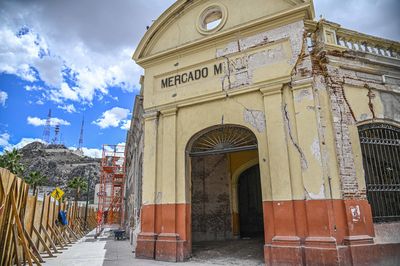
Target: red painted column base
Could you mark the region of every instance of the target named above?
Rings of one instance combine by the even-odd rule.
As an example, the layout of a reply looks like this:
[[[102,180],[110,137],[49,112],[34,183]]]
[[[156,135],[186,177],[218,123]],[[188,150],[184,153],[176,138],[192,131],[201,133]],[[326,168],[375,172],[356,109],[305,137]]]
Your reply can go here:
[[[385,245],[381,244],[375,244],[373,240],[374,232],[371,210],[367,200],[349,199],[351,200],[316,200],[278,201],[264,202],[264,214],[265,238],[264,255],[266,265],[335,265],[339,266],[346,265],[400,265],[400,244]]]
[[[264,249],[265,265],[271,266],[290,265],[323,265],[342,266],[361,265],[366,266],[385,265],[389,266],[394,265],[400,265],[400,243],[392,243],[388,244],[379,244],[357,245],[348,246],[342,245],[333,247],[299,246],[291,246],[265,245]]]
[[[137,258],[143,259],[147,259],[172,262],[180,262],[185,260],[190,257],[190,251],[189,246],[187,241],[181,240],[179,239],[179,235],[171,233],[162,233],[158,235],[151,233],[139,233],[137,240],[137,244],[135,253]]]
[[[325,236],[321,237],[308,237],[305,239],[304,254],[305,254],[304,258],[306,265],[314,265],[318,264],[327,265],[339,265],[340,260],[344,260],[340,257],[344,256],[346,258],[348,257],[345,255],[340,255],[336,240],[334,237]]]
[[[140,233],[138,236],[137,240],[137,244],[136,248],[135,253],[136,258],[147,259],[154,259],[155,255],[155,247],[157,235],[153,233]]]
[[[400,265],[400,243],[382,243],[384,244],[359,245],[349,246],[349,252],[351,255],[353,265],[361,265],[372,266],[376,265],[383,266]]]
[[[155,259],[161,261],[175,262],[179,262],[183,261],[189,257],[189,252],[187,246],[187,241],[180,240],[178,234],[168,233],[161,233],[158,237],[156,242],[156,246]]]
[[[190,218],[190,204],[159,204],[157,205],[143,205],[142,210],[141,225],[142,231],[138,236],[137,240],[136,255],[137,258],[152,259],[162,261],[177,262],[182,261],[190,257],[191,250],[190,231],[191,227]]]
[[[300,244],[300,238],[293,236],[275,236],[272,240],[272,244],[266,244],[264,247],[264,257],[266,265],[302,265],[303,258],[302,250]]]

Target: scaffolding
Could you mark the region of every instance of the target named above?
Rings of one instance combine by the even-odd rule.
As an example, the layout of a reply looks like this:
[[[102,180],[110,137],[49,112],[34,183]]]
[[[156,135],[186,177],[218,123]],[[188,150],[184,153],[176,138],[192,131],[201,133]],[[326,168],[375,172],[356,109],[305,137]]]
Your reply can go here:
[[[112,145],[104,144],[103,148],[101,164],[100,183],[98,195],[98,208],[97,221],[98,223],[96,231],[97,235],[106,227],[121,227],[123,222],[124,208],[123,202],[124,194],[125,170],[125,144]]]

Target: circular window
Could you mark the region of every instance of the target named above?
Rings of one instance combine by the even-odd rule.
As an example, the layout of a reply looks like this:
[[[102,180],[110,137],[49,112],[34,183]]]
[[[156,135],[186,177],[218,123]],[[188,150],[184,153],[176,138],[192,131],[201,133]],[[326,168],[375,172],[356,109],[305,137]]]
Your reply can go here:
[[[226,21],[227,17],[227,12],[225,7],[221,5],[217,4],[212,4],[214,5],[208,6],[201,11],[197,25],[197,27],[198,31],[202,34],[210,34],[216,32],[221,29],[224,25]]]

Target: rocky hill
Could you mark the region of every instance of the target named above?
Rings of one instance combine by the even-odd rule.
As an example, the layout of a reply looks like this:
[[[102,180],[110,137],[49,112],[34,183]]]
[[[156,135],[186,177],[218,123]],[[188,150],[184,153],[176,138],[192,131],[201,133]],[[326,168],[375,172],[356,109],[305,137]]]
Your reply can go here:
[[[67,186],[68,181],[77,176],[85,177],[90,176],[89,201],[93,200],[95,184],[99,182],[100,164],[100,159],[91,158],[83,155],[76,151],[70,150],[63,145],[48,145],[38,142],[33,142],[20,149],[21,157],[21,163],[25,166],[24,176],[26,176],[33,171],[37,171],[49,178],[49,182],[45,186],[52,187],[58,186],[65,191],[67,197],[73,197],[74,193]],[[86,193],[82,193],[81,200],[86,200]]]

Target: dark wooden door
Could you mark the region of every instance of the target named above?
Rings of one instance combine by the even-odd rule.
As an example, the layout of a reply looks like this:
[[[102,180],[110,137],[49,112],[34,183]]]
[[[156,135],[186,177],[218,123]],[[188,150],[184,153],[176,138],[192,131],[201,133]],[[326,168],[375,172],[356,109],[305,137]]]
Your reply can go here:
[[[241,237],[250,237],[259,236],[263,234],[263,217],[262,202],[261,187],[260,178],[259,165],[255,165],[242,173],[239,178],[238,190],[239,200],[240,231]]]

